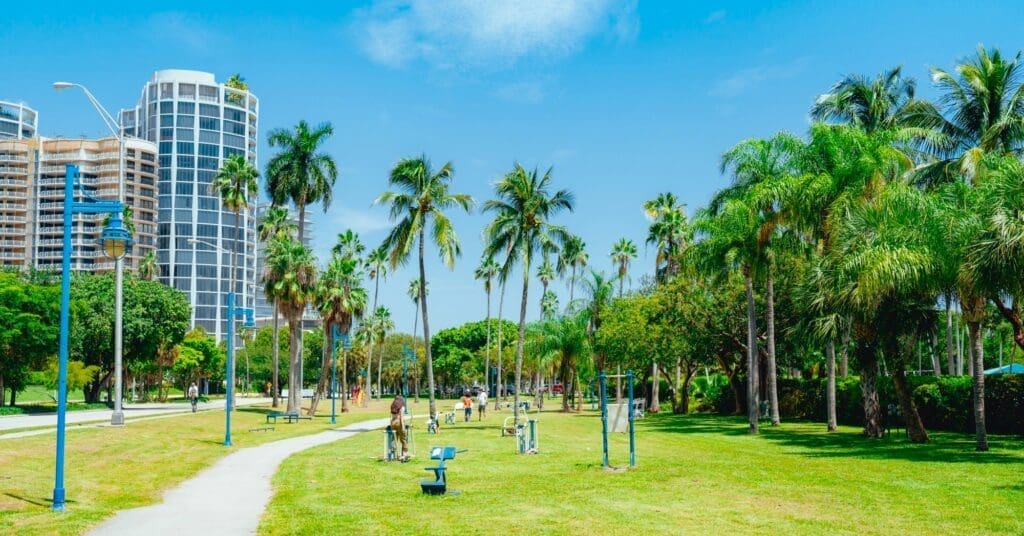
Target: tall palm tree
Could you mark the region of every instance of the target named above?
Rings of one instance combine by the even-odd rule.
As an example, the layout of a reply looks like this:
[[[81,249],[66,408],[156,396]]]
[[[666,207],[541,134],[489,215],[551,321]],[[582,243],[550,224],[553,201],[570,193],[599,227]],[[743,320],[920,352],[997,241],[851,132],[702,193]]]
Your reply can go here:
[[[324,356],[321,368],[321,377],[309,410],[309,415],[314,415],[320,398],[326,390],[330,367],[330,357],[333,350],[333,341],[331,336],[334,326],[342,333],[350,333],[355,319],[361,317],[367,305],[367,292],[362,286],[363,275],[360,259],[341,255],[333,255],[327,267],[318,279],[315,300],[315,304],[321,316],[324,334]],[[343,373],[341,393],[347,393],[347,381]],[[347,396],[343,396],[342,412],[348,411]],[[347,364],[342,369],[347,370]]]
[[[352,259],[361,260],[365,247],[358,234],[348,228],[346,231],[337,235],[337,241],[332,250],[332,254]]]
[[[320,152],[320,148],[333,133],[333,126],[328,122],[322,123],[313,128],[304,120],[300,120],[293,131],[279,128],[268,132],[268,142],[270,146],[282,149],[267,163],[267,190],[275,205],[282,205],[289,201],[293,202],[298,212],[298,241],[304,242],[305,237],[306,205],[322,201],[325,213],[332,200],[332,190],[338,175],[337,165],[332,157],[324,152]]]
[[[922,117],[932,114],[933,107],[931,103],[915,98],[916,83],[914,79],[902,76],[902,66],[896,66],[871,79],[861,75],[847,75],[832,86],[828,92],[819,96],[809,114],[815,120],[850,125],[870,134],[877,131],[888,130],[913,129],[912,134],[928,137],[927,130],[920,130]]]
[[[623,296],[623,285],[628,273],[629,266],[632,260],[637,258],[638,254],[636,246],[631,239],[622,238],[613,245],[611,256],[613,264],[617,265],[619,282],[619,297]]]
[[[366,260],[370,279],[374,280],[373,312],[378,312],[378,300],[380,280],[386,276],[388,259],[388,254],[386,250],[382,248],[378,248],[370,252]],[[368,378],[372,378],[371,369],[374,347],[377,338],[370,338],[367,372]],[[364,397],[364,407],[368,406],[369,397]],[[377,395],[379,400],[381,394],[379,388]]]
[[[486,333],[485,356],[485,365],[484,369],[485,375],[485,391],[490,392],[490,367],[491,345],[491,299],[492,285],[494,278],[498,275],[500,268],[493,258],[485,257],[475,271],[473,276],[478,280],[483,281],[486,298]]]
[[[155,252],[149,251],[141,258],[137,269],[139,277],[144,280],[151,281],[155,280],[158,271],[157,260]]]
[[[293,237],[296,231],[296,225],[291,221],[287,208],[271,206],[257,227],[257,233],[260,241],[266,243],[275,238],[288,238]],[[267,293],[267,297],[273,300],[272,343],[272,407],[277,407],[279,402],[279,308],[278,299]]]
[[[496,199],[486,201],[483,211],[495,213],[494,219],[485,229],[486,244],[484,255],[492,257],[505,253],[506,257],[502,269],[502,278],[506,280],[515,264],[521,262],[523,267],[523,285],[516,354],[516,388],[514,396],[514,421],[519,422],[519,400],[522,383],[522,367],[531,262],[536,256],[558,251],[559,247],[569,241],[571,236],[563,227],[554,224],[549,220],[564,210],[573,211],[573,196],[567,189],[550,193],[551,169],[541,176],[536,169],[528,171],[518,164],[495,185]],[[573,264],[577,259],[569,259]]]
[[[415,278],[410,281],[407,291],[407,295],[414,303],[414,324],[412,332],[413,342],[412,349],[415,354],[416,347],[415,336],[417,330],[419,314],[420,292],[421,290],[419,278]],[[418,373],[417,372],[416,395],[416,400],[418,403],[419,393]],[[424,295],[429,295],[429,285],[425,285],[422,290],[424,291]]]
[[[679,258],[689,239],[690,230],[685,211],[685,205],[679,202],[676,196],[670,192],[665,192],[658,195],[655,199],[646,201],[643,206],[645,214],[651,222],[646,243],[656,247],[655,266],[655,281],[663,282],[679,271]]]
[[[542,296],[541,303],[541,318],[544,319],[552,318],[558,315],[559,303],[558,297],[553,291],[545,291]]]
[[[569,302],[567,306],[571,307],[574,300],[574,292],[577,279],[576,277],[578,268],[580,270],[586,266],[589,260],[585,242],[579,236],[570,236],[562,247],[558,257],[557,268],[557,273],[563,276],[568,272],[570,273],[569,284]]]
[[[538,267],[536,275],[542,285],[542,289],[541,312],[544,317],[544,308],[543,297],[547,295],[548,291],[548,286],[556,277],[556,273],[555,269],[551,264],[549,259],[545,257],[542,263]]]
[[[390,262],[393,268],[406,262],[418,240],[418,256],[420,287],[420,304],[423,321],[424,340],[429,392],[429,410],[431,418],[436,418],[433,365],[430,343],[429,319],[425,289],[426,279],[424,262],[428,225],[431,229],[431,240],[438,249],[440,257],[446,266],[453,268],[455,260],[461,253],[460,243],[451,221],[445,213],[449,209],[460,208],[468,212],[472,209],[473,200],[469,195],[449,192],[454,171],[452,164],[448,162],[435,172],[432,167],[425,155],[417,158],[407,158],[398,162],[391,171],[388,184],[398,191],[385,191],[378,197],[374,204],[390,204],[390,220],[397,223],[386,237],[381,247],[389,252]]]
[[[543,322],[541,329],[543,334],[543,349],[554,354],[559,361],[559,371],[560,381],[563,387],[562,398],[562,412],[570,412],[569,397],[570,383],[577,384],[579,380],[572,376],[575,372],[578,360],[584,355],[589,353],[591,347],[587,332],[586,315],[579,314],[550,318]]]
[[[383,356],[383,345],[388,333],[394,330],[395,325],[391,317],[391,312],[385,307],[381,306],[376,308],[372,320],[373,333],[380,350],[378,354],[377,385],[378,400],[380,398],[382,389],[381,380],[381,375]]]
[[[585,304],[582,314],[587,323],[587,333],[591,347],[597,349],[595,357],[598,373],[605,371],[607,356],[603,350],[598,348],[596,342],[597,333],[601,327],[603,318],[614,297],[614,279],[607,277],[604,273],[591,269],[588,278],[584,278],[582,286],[586,295]],[[577,410],[582,409],[582,400],[577,390]],[[574,369],[574,375],[577,379],[577,387],[579,387],[578,362]],[[621,392],[621,387],[617,387],[617,391]]]
[[[285,237],[272,239],[266,249],[267,254],[264,277],[266,295],[277,300],[279,307],[289,324],[290,345],[289,394],[287,408],[288,413],[300,411],[301,404],[302,332],[301,319],[306,306],[315,299],[317,274],[315,259],[310,249],[297,240]]]

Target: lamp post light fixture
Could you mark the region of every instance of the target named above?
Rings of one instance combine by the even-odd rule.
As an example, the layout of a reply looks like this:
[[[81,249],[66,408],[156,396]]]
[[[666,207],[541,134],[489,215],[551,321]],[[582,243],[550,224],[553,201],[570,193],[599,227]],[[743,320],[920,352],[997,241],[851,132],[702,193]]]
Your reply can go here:
[[[338,344],[341,343],[343,348],[346,352],[351,349],[350,337],[348,333],[341,333],[337,325],[332,325],[332,341],[333,345],[332,352],[332,377],[331,390],[332,394],[331,399],[331,425],[336,424],[336,409],[337,387],[337,358]],[[342,396],[346,396],[343,392]]]
[[[228,290],[226,297],[228,326],[226,346],[227,352],[226,366],[225,433],[224,446],[232,446],[231,433],[231,413],[233,404],[234,384],[234,325],[236,317],[244,318],[243,328],[255,328],[253,308],[239,307],[234,306],[236,296],[232,288]],[[191,238],[186,241],[192,245],[201,244],[214,249],[222,253],[227,253],[226,249],[215,244],[201,240]]]
[[[114,339],[114,408],[111,418],[111,424],[117,426],[124,425],[124,416],[122,406],[123,373],[122,369],[123,359],[123,257],[131,246],[126,246],[124,252],[120,255],[112,257],[115,263],[115,316]],[[65,81],[58,81],[53,83],[54,90],[61,91],[77,87],[83,92],[99,114],[107,127],[118,142],[118,174],[117,178],[118,192],[118,201],[123,205],[125,201],[124,182],[125,175],[124,171],[125,139],[120,131],[119,124],[84,85]]]
[[[79,175],[78,165],[66,164],[65,191],[63,214],[63,230],[60,325],[58,363],[58,395],[55,482],[52,505],[53,511],[65,511],[64,466],[65,434],[67,395],[67,376],[69,345],[70,315],[70,294],[73,214],[110,214],[111,218],[108,226],[102,231],[100,242],[103,251],[116,259],[124,254],[132,245],[132,237],[120,219],[125,205],[119,201],[99,201],[87,196],[80,202],[75,201],[75,183]]]

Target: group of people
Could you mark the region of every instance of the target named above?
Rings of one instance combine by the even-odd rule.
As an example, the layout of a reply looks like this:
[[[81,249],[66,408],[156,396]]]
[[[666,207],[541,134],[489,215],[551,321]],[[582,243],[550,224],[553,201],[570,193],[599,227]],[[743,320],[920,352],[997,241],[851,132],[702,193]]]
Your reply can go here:
[[[476,399],[478,411],[478,421],[486,416],[487,403],[488,397],[485,390],[481,390]],[[474,402],[467,390],[461,400],[464,412],[464,422],[470,422],[471,418],[473,403]]]
[[[393,433],[395,440],[401,444],[401,454],[398,459],[403,462],[408,461],[408,439],[406,435],[405,399],[401,394],[397,394],[390,406],[390,421],[389,426]],[[477,396],[475,401],[477,405],[478,420],[482,420],[486,415],[488,397],[486,391],[481,390]],[[470,422],[474,400],[466,390],[461,400],[464,410],[464,422]]]

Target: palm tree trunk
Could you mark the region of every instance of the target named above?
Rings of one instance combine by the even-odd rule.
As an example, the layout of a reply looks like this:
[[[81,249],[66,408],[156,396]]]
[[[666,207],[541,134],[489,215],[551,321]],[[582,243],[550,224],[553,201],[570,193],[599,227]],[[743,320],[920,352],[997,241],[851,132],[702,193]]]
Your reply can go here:
[[[620,262],[619,276],[620,280],[619,285],[619,298],[621,298],[623,294],[624,288],[624,282],[626,270],[625,264],[622,262]]]
[[[951,307],[951,297],[948,293],[945,297],[946,329],[947,370],[949,376],[955,375],[956,371],[955,362],[956,354],[953,337],[953,323]]]
[[[862,367],[860,379],[864,411],[864,424],[863,435],[870,438],[881,438],[884,434],[884,428],[881,407],[877,387],[877,379],[879,367],[877,351],[874,343],[867,338],[862,339],[858,336],[857,347]]]
[[[778,399],[775,342],[775,324],[773,267],[768,265],[766,297],[767,317],[767,341],[768,347],[767,380],[767,386],[770,408],[771,426],[778,426],[780,422]]]
[[[938,344],[937,339],[937,334],[935,330],[932,330],[930,334],[931,339],[930,340],[929,354],[932,362],[933,373],[936,377],[941,376],[941,364],[938,356],[935,351]]]
[[[902,413],[906,429],[911,442],[918,443],[926,443],[930,440],[912,397],[911,389],[906,379],[905,368],[903,360],[898,358],[892,360],[893,383],[894,391]]]
[[[827,387],[826,391],[827,407],[827,431],[834,432],[837,430],[836,405],[836,362],[835,349],[833,340],[829,338],[826,344],[827,368]]]
[[[652,375],[651,373],[652,382],[651,399],[649,409],[650,413],[656,413],[660,412],[660,403],[659,399],[660,391],[660,383],[659,370],[657,361],[652,361]]]
[[[299,394],[299,407],[301,407],[301,390],[304,383],[303,378],[303,365],[301,356],[303,351],[302,343],[303,339],[302,330],[302,319],[304,316],[304,309],[299,315],[299,331],[298,335],[299,349],[299,356],[298,368],[296,372],[298,380]],[[304,244],[305,210],[306,200],[304,194],[301,198],[301,202],[297,204],[299,209],[298,239],[300,244]]]
[[[301,360],[302,355],[301,322],[301,312],[298,312],[295,318],[288,318],[290,343],[289,348],[290,359],[289,380],[289,389],[287,407],[287,412],[298,412],[301,407],[301,387],[299,373],[302,365]]]
[[[505,283],[501,282],[501,290],[499,298],[498,317],[498,327],[497,354],[496,358],[497,362],[497,376],[496,380],[498,383],[496,390],[495,405],[495,411],[500,410],[500,406],[505,389],[504,378],[502,374],[502,365],[503,357],[502,352],[503,330],[503,303],[505,292]]]
[[[332,343],[330,336],[330,327],[327,322],[324,322],[323,336],[322,361],[320,375],[318,382],[317,387],[311,400],[311,404],[307,411],[307,416],[315,416],[317,407],[320,400],[328,390],[328,380],[330,372],[330,362]]]
[[[569,289],[569,305],[571,306],[574,297],[574,293],[576,274],[576,266],[574,261],[571,268],[571,273]]]
[[[488,278],[488,288],[486,292],[486,300],[487,304],[486,309],[486,330],[485,363],[484,376],[485,374],[484,388],[487,396],[491,396],[490,387],[490,354],[491,350],[490,346],[491,342],[491,326],[490,321],[491,305],[490,281]]]
[[[272,344],[273,344],[272,353],[272,361],[273,365],[272,376],[272,407],[277,408],[279,404],[279,329],[279,303],[277,298],[274,298],[273,311]]]
[[[382,340],[381,348],[378,354],[377,384],[377,397],[380,401],[382,394],[382,374],[383,346],[383,342]]]
[[[415,335],[418,327],[419,309],[419,302],[418,298],[415,302],[414,319],[414,327],[412,333],[412,348],[415,356],[416,346]],[[416,403],[419,403],[419,375],[418,366],[415,375],[415,390],[414,394]]]
[[[368,396],[363,397],[363,407],[368,407],[369,399],[372,395],[372,361],[375,339],[375,334],[372,334],[369,342],[369,351],[368,355],[366,384],[368,391]],[[380,274],[379,269],[374,277],[375,283],[375,290],[374,294],[373,307],[371,311],[371,317],[376,313],[378,301]],[[379,399],[380,389],[378,384],[378,397]]]
[[[236,280],[236,260],[239,231],[239,219],[240,211],[236,208],[234,212],[234,230],[233,239],[231,243],[231,259],[229,283],[229,292],[236,294],[234,299],[235,307],[239,307],[239,303],[244,308],[244,302],[239,302],[239,297],[235,290]],[[232,369],[232,377],[237,379],[236,368],[236,361],[233,354],[230,365]],[[237,402],[237,396],[231,396],[231,410],[235,409]],[[231,323],[235,323],[235,319],[230,317],[226,320]],[[233,346],[235,341],[231,341]]]
[[[429,321],[427,303],[425,269],[424,259],[425,243],[425,226],[421,226],[419,240],[419,259],[418,257],[420,277],[419,283],[420,289],[420,301],[421,313],[424,320],[423,325],[425,352],[427,371],[429,406],[429,412],[430,418],[436,419],[437,413],[436,408],[434,375],[430,340]]]
[[[523,357],[528,299],[529,271],[530,266],[529,253],[523,258],[523,286],[518,331],[515,361],[515,385],[516,387],[514,395],[514,423],[518,424],[520,409],[519,404],[520,400]]]
[[[981,335],[981,321],[969,321],[968,325],[971,349],[971,358],[974,364],[972,373],[973,395],[973,406],[976,434],[976,451],[988,451],[987,435],[985,419],[985,389],[983,355],[983,341]],[[984,301],[979,309],[984,312]]]
[[[849,365],[848,360],[851,338],[852,318],[848,316],[845,323],[845,328],[842,335],[841,341],[842,347],[840,351],[841,360],[840,361],[840,375],[844,378],[848,376],[849,370]]]
[[[347,380],[347,365],[348,351],[343,349],[342,350],[343,357],[342,360],[341,389],[341,397],[342,403],[341,412],[345,413],[349,411],[349,407],[348,402],[349,394]]]
[[[759,404],[759,385],[756,316],[756,310],[754,298],[752,276],[748,268],[745,275],[748,321],[748,335],[747,368],[748,375],[747,388],[747,409],[750,434],[758,434]]]

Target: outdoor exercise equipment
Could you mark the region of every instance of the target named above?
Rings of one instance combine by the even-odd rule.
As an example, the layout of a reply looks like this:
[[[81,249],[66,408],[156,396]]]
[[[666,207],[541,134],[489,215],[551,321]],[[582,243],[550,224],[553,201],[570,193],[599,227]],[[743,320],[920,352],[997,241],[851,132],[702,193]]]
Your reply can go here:
[[[437,466],[423,468],[427,471],[432,471],[434,474],[434,479],[421,479],[421,489],[424,494],[433,495],[441,495],[447,493],[446,461],[455,459],[457,453],[466,452],[466,449],[458,450],[453,446],[447,446],[443,447],[432,447],[430,450],[430,459],[439,461]]]
[[[383,460],[388,462],[399,460],[400,454],[400,447],[392,427],[389,425],[384,428],[385,439],[384,448],[384,455]],[[404,424],[408,447],[408,457],[415,457],[415,443],[413,434],[411,432],[411,423]]]
[[[530,453],[535,455],[539,450],[539,421],[540,411],[537,409],[532,417],[527,410],[523,410],[524,421],[516,422],[514,415],[506,417],[503,422],[501,429],[501,436],[504,437],[508,436],[516,438],[516,445],[517,453],[522,454]]]
[[[599,376],[603,450],[603,468],[610,468],[609,461],[609,455],[608,436],[609,432],[607,394],[607,378],[626,377],[628,389],[628,403],[627,407],[629,443],[629,467],[636,467],[635,448],[635,421],[636,415],[634,409],[633,372],[628,369],[625,375],[608,375],[602,371]]]

